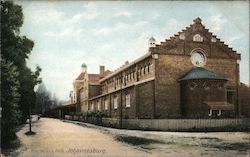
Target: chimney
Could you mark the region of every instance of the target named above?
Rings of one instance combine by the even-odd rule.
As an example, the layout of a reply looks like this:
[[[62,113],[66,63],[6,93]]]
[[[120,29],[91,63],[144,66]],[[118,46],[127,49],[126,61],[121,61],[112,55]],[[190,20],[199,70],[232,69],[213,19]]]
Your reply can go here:
[[[100,68],[99,72],[100,78],[103,78],[104,77],[105,67],[106,66],[100,65],[100,66],[99,70]]]

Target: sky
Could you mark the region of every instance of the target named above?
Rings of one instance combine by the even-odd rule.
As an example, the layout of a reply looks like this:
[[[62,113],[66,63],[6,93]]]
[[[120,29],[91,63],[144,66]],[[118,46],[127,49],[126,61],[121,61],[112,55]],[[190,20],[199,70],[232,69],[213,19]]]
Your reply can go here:
[[[158,44],[193,23],[194,18],[200,17],[206,28],[215,35],[239,53],[241,54],[240,71],[240,80],[248,85],[249,79],[249,4],[246,0],[237,2],[229,1],[220,2],[216,1],[207,2],[203,1],[184,2],[180,1],[87,1],[20,1],[16,3],[23,6],[24,22],[21,33],[34,41],[35,45],[27,62],[29,67],[34,70],[37,64],[42,68],[41,76],[47,89],[56,94],[59,99],[64,100],[69,100],[69,93],[73,88],[73,80],[78,76],[81,71],[81,64],[86,63],[88,67],[88,73],[99,73],[99,65],[105,65],[107,69],[114,70],[123,65],[126,60],[132,61],[146,53],[148,49],[148,40],[152,35]]]

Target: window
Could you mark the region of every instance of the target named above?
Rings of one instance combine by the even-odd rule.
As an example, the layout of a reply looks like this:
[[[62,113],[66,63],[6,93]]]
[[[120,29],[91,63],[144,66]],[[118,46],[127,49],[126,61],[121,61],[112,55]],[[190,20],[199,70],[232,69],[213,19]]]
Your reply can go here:
[[[102,110],[101,109],[101,106],[99,101],[98,100],[97,105],[98,111]]]
[[[193,41],[200,42],[204,41],[203,40],[203,37],[199,34],[197,34],[193,36]]]
[[[114,100],[114,109],[117,109],[118,107],[118,97],[115,97]]]
[[[209,112],[208,116],[211,116],[209,117],[214,116],[212,117],[221,116],[222,115],[222,111],[220,110],[214,110],[210,109]]]
[[[183,33],[181,33],[179,37],[182,41],[183,40],[185,39],[185,34]]]
[[[211,40],[211,42],[216,42],[217,39],[214,37],[212,37]]]
[[[130,101],[130,94],[126,94],[126,99],[125,103],[127,103],[125,105],[126,107],[130,107],[131,106]]]
[[[105,110],[108,110],[108,100],[105,100],[104,106]]]
[[[94,105],[95,104],[91,103],[91,108],[92,112],[94,109]]]

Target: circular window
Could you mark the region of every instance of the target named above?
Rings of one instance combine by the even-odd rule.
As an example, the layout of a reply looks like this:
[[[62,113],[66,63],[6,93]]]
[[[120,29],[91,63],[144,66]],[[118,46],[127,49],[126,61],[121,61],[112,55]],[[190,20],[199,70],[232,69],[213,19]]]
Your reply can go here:
[[[191,52],[191,61],[194,66],[201,67],[205,65],[206,61],[206,57],[204,53],[199,49],[197,50],[195,50]]]

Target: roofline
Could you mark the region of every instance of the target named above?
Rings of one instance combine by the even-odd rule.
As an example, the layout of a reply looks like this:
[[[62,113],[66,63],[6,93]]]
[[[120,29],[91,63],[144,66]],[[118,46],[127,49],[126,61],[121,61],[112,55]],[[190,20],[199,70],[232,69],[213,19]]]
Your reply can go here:
[[[196,80],[202,79],[213,80],[222,80],[229,81],[229,79],[225,78],[213,78],[199,77],[201,78],[197,78],[183,79],[178,79],[179,83],[181,81]]]
[[[117,92],[133,86],[136,86],[143,83],[153,81],[155,80],[155,77],[152,77],[144,80],[142,80],[138,82],[136,82],[127,86],[125,86],[120,89],[121,88],[111,91],[110,92],[95,96],[88,99],[88,101],[91,101],[104,96]]]
[[[54,108],[52,109],[57,109],[61,108],[70,107],[74,105],[76,105],[76,103],[70,103],[68,104],[57,106]]]
[[[87,75],[100,75],[98,73],[96,74],[91,73],[87,73]]]
[[[151,56],[151,54],[153,53],[149,52],[144,55],[138,58],[132,62],[129,63],[129,64],[122,67],[110,74],[103,78],[99,80],[100,83],[113,76],[128,68],[137,63],[150,56]]]

